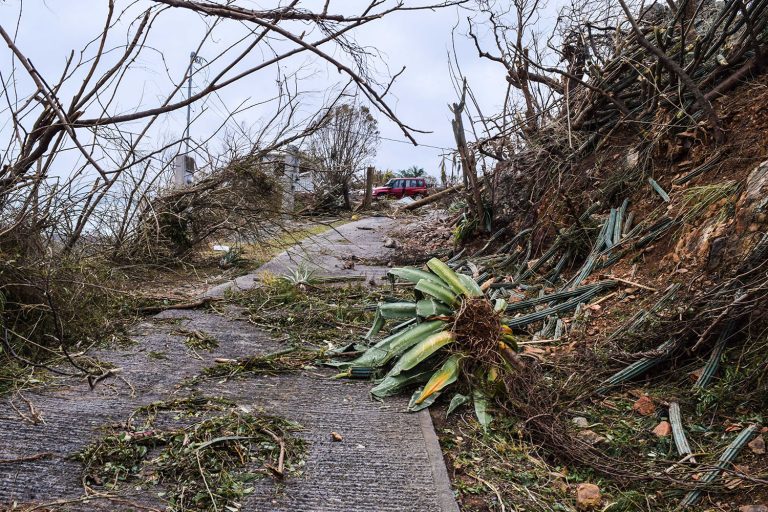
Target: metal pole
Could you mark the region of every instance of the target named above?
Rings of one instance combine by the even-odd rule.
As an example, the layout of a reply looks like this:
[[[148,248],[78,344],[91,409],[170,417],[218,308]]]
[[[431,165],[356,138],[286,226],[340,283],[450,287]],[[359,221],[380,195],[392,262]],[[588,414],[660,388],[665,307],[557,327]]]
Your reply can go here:
[[[188,156],[190,149],[189,136],[191,120],[191,101],[187,106],[187,117],[185,133],[185,143],[186,145],[185,156]],[[190,61],[188,71],[188,99],[191,98],[192,84],[192,70],[194,62],[196,58],[196,53],[191,51],[190,56]],[[185,157],[184,164],[185,172],[187,169],[187,161]]]

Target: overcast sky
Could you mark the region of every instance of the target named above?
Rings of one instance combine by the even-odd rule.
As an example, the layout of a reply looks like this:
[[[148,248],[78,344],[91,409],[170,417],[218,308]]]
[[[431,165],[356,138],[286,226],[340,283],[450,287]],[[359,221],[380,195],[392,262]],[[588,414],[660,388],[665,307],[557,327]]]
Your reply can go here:
[[[355,40],[362,45],[377,49],[382,55],[377,67],[383,76],[386,65],[394,73],[405,65],[407,69],[392,88],[390,101],[399,117],[412,127],[433,132],[415,136],[422,146],[408,144],[398,126],[378,114],[382,139],[375,165],[380,168],[401,169],[415,164],[437,175],[441,153],[453,146],[448,103],[457,100],[448,73],[448,53],[452,46],[451,31],[457,25],[456,49],[459,61],[484,109],[488,112],[498,111],[506,89],[503,68],[498,64],[479,59],[472,43],[465,38],[467,10],[453,7],[435,11],[397,13],[365,26],[354,33]],[[25,0],[17,44],[43,74],[52,80],[60,75],[70,51],[78,51],[102,31],[107,0]],[[126,111],[136,107],[156,105],[172,88],[172,82],[184,76],[190,53],[199,43],[210,20],[180,9],[174,9],[160,16],[148,44],[154,49],[145,52],[119,94],[112,111]],[[244,79],[193,107],[192,136],[197,139],[207,138],[223,121],[226,111],[242,103],[263,101],[273,96],[276,73],[272,70]],[[342,79],[337,71],[307,56],[285,62],[284,71],[303,68],[300,89],[312,93],[306,97],[304,109],[308,115]],[[201,52],[201,57],[210,58],[246,32],[246,26],[229,20],[216,28]],[[156,138],[163,139],[178,136],[183,132],[186,113],[181,111],[166,117],[156,128]],[[241,113],[236,120],[246,125],[257,125],[274,110],[274,104],[268,103]],[[14,28],[21,1],[9,0],[0,4],[0,22],[9,32]],[[331,2],[331,11],[348,12],[359,10],[365,0],[336,0]],[[127,23],[135,16],[127,14],[122,29],[116,29],[111,44],[125,44]],[[274,7],[279,2],[239,0],[238,5],[256,8]],[[551,5],[541,12],[541,24],[549,25],[554,21],[556,5]],[[212,72],[207,70],[195,76],[194,92],[211,77]],[[140,0],[128,11],[134,15],[150,4],[145,0]],[[0,63],[4,67],[8,65],[7,50]],[[124,8],[131,3],[117,1],[118,8]],[[409,6],[426,2],[405,0]],[[251,58],[257,62],[264,55],[256,54]],[[310,8],[313,2],[302,2]]]

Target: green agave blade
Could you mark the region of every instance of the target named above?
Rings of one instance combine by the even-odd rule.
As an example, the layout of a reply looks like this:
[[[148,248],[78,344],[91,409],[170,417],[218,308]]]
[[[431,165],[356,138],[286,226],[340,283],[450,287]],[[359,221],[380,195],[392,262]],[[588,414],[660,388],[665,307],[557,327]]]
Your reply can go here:
[[[444,331],[430,335],[403,354],[388,375],[395,376],[401,372],[409,370],[415,367],[436,352],[441,348],[454,341],[454,336],[452,332],[448,331]]]
[[[420,388],[415,391],[410,400],[408,408],[409,412],[416,412],[431,406],[440,395],[440,392],[435,392],[427,398],[420,402],[417,401],[422,392],[422,388]]]
[[[413,327],[399,332],[382,340],[378,343],[369,349],[358,358],[350,362],[348,366],[361,367],[369,367],[374,368],[382,366],[392,359],[400,354],[426,337],[442,329],[446,322],[440,321],[424,322]]]
[[[411,267],[400,267],[398,268],[394,268],[388,271],[389,275],[394,276],[402,280],[414,283],[418,283],[420,280],[425,279],[441,285],[447,284],[441,280],[438,276],[430,272]]]
[[[457,301],[457,295],[448,287],[426,280],[421,280],[416,284],[415,289],[440,301],[448,305],[454,305]]]
[[[379,303],[378,307],[378,311],[382,318],[387,319],[410,318],[416,315],[416,304],[413,302],[395,302],[391,303]]]
[[[434,373],[414,402],[414,405],[420,405],[433,394],[443,389],[457,380],[459,371],[460,356],[454,355],[444,362],[439,370]]]
[[[475,413],[478,421],[486,433],[493,419],[492,415],[488,411],[488,400],[485,394],[479,390],[475,390],[473,393],[473,398]]]
[[[472,278],[464,274],[456,274],[458,278],[466,288],[467,292],[464,294],[470,297],[482,297],[484,294],[482,290],[476,281]]]
[[[427,266],[432,272],[438,276],[457,294],[467,296],[473,296],[473,293],[460,278],[458,274],[451,269],[443,262],[437,258],[432,258],[427,262]]]
[[[373,324],[369,330],[364,337],[364,339],[369,340],[374,336],[378,334],[385,324],[385,320],[377,309],[374,320]]]
[[[458,393],[457,392],[451,400],[446,413],[446,417],[453,413],[457,408],[465,404],[471,400],[469,396]]]
[[[444,304],[433,299],[423,299],[416,302],[416,314],[419,316],[424,318],[434,316],[449,316],[454,314],[454,310]]]
[[[405,372],[395,376],[388,376],[383,379],[371,390],[371,394],[379,399],[398,394],[408,387],[414,384],[426,382],[433,373],[431,369],[426,371],[419,371],[414,373],[410,372]]]

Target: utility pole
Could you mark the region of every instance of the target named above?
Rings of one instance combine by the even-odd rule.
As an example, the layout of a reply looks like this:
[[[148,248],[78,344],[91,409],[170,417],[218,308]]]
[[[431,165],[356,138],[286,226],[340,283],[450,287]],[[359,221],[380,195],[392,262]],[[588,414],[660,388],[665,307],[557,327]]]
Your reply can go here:
[[[185,157],[189,157],[190,145],[189,136],[191,120],[191,101],[187,106],[187,117],[185,133]],[[192,71],[194,63],[196,59],[196,52],[190,52],[190,61],[188,69],[188,101],[191,97],[192,85]]]

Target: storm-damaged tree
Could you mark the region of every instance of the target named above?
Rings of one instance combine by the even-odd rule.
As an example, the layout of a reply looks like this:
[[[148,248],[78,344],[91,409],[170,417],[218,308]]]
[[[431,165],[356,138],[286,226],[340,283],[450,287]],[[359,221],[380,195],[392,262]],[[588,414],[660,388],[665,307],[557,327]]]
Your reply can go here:
[[[93,16],[103,15],[102,27],[80,47],[64,52],[58,66],[36,66],[38,53],[59,51],[60,45],[53,39],[35,53],[24,35],[40,31],[23,2],[5,2],[17,13],[0,20],[0,110],[4,117],[0,135],[0,369],[9,367],[10,358],[32,366],[65,359],[78,368],[77,374],[90,373],[69,356],[66,347],[92,345],[92,330],[105,337],[103,326],[93,321],[97,309],[111,302],[98,294],[106,293],[102,275],[88,269],[98,264],[112,265],[105,255],[140,264],[136,252],[152,252],[168,226],[186,228],[189,211],[213,221],[196,231],[194,239],[203,242],[222,230],[240,229],[244,215],[260,215],[269,205],[255,204],[245,184],[261,186],[259,168],[265,157],[327,125],[327,116],[354,88],[371,106],[402,129],[404,137],[415,143],[412,129],[399,120],[385,98],[398,74],[380,84],[368,69],[373,56],[354,42],[354,32],[395,12],[426,10],[462,3],[467,0],[427,0],[405,6],[399,0],[371,0],[338,7],[336,3],[293,0],[273,8],[254,9],[245,1],[210,2],[191,0],[111,0],[94,7]],[[207,133],[202,141],[161,133],[169,115],[215,96],[228,85],[267,74],[276,86],[245,102],[228,107],[225,123],[243,111],[262,104],[268,110],[255,133],[223,161],[213,154],[208,165],[199,166],[194,185],[182,188],[169,189],[170,163],[179,152],[192,152],[201,160],[218,130]],[[154,69],[167,71],[167,78],[153,94],[136,94],[136,84],[144,83],[158,49],[156,38],[167,18],[183,12],[196,14],[205,23],[193,54],[207,57],[186,66],[168,67],[161,54]],[[328,64],[344,78],[325,87],[334,92],[321,107],[314,97],[309,112],[302,103],[311,88],[301,86],[306,67],[315,63]],[[378,135],[371,113],[364,110],[373,134]],[[194,93],[186,87],[191,79],[197,85]]]
[[[324,195],[322,202],[336,202],[341,198],[344,209],[351,209],[350,194],[355,174],[375,156],[379,141],[378,121],[367,107],[353,104],[344,104],[333,107],[329,112],[323,124],[311,135],[309,143],[309,152],[316,166],[315,180],[320,185],[319,189]]]

